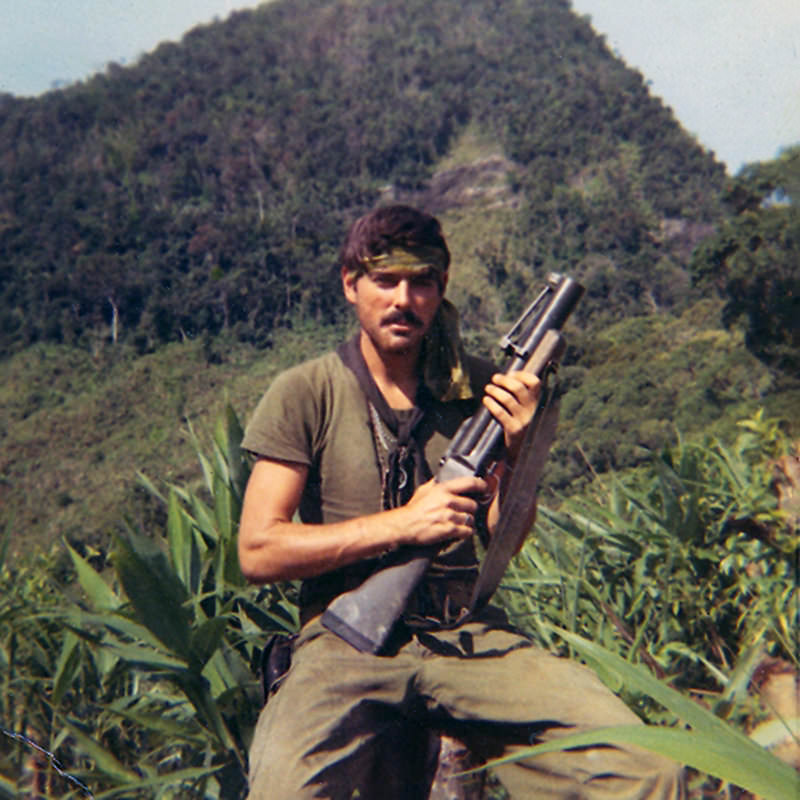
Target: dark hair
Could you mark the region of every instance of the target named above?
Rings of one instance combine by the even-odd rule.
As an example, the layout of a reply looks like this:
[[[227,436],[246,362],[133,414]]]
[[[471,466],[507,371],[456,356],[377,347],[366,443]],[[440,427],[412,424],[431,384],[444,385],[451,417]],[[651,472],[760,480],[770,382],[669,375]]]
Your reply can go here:
[[[413,249],[423,247],[433,247],[443,252],[445,260],[445,270],[449,266],[450,256],[439,222],[436,218],[424,212],[406,205],[393,205],[378,208],[361,217],[352,224],[347,234],[340,253],[340,260],[343,267],[350,271],[358,273],[364,272],[364,262],[368,258],[387,253],[394,247]]]

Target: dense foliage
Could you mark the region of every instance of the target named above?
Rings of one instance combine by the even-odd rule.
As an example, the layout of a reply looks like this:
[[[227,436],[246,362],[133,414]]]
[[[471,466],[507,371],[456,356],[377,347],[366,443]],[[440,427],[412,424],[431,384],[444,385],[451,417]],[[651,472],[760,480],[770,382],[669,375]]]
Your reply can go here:
[[[234,797],[243,785],[244,755],[258,700],[254,664],[265,634],[294,627],[291,589],[246,587],[235,565],[234,536],[246,467],[238,449],[239,425],[229,411],[216,430],[212,455],[194,470],[185,454],[186,420],[207,420],[222,407],[218,387],[225,384],[235,405],[250,410],[277,370],[328,347],[343,334],[334,263],[343,227],[360,211],[391,198],[417,203],[441,216],[456,260],[451,289],[471,348],[485,353],[548,269],[568,272],[586,284],[588,293],[569,329],[561,425],[535,541],[525,548],[505,595],[510,608],[547,646],[585,648],[575,632],[603,642],[606,674],[616,674],[627,698],[651,722],[682,720],[710,736],[728,736],[612,657],[621,656],[689,691],[705,692],[723,718],[749,727],[762,713],[745,691],[758,658],[765,653],[795,659],[797,530],[775,507],[773,464],[786,444],[780,427],[754,416],[734,438],[732,420],[763,408],[798,423],[798,149],[746,170],[724,188],[722,170],[563,0],[281,0],[193,31],[179,44],[165,44],[129,69],[111,65],[103,76],[32,101],[0,96],[0,442],[0,502],[7,520],[0,562],[0,798],[32,788],[45,796],[84,797],[81,781],[107,797]],[[68,555],[19,557],[27,547],[60,534],[69,540]],[[137,467],[169,480],[168,490],[144,478],[132,499],[129,480]],[[123,505],[130,515],[107,560],[107,536]],[[676,440],[676,431],[716,430],[706,444]],[[635,473],[602,476],[568,499],[593,473],[639,465]],[[57,755],[69,776],[31,742]]]
[[[179,44],[166,44],[130,68],[110,67],[104,76],[36,100],[0,99],[0,352],[15,351],[0,361],[0,500],[15,550],[59,537],[102,543],[123,509],[147,527],[158,514],[132,487],[137,466],[182,480],[197,469],[182,447],[185,418],[210,422],[219,409],[218,385],[225,385],[237,407],[250,411],[276,369],[320,352],[341,336],[340,295],[332,266],[345,221],[378,199],[416,202],[442,217],[455,262],[448,292],[460,310],[469,349],[496,358],[495,342],[550,269],[566,271],[589,288],[567,332],[570,348],[561,377],[567,391],[559,441],[546,481],[561,491],[598,470],[625,468],[675,439],[675,430],[725,429],[760,406],[794,424],[800,405],[797,381],[782,381],[744,351],[728,287],[741,287],[744,300],[761,296],[725,275],[748,274],[747,258],[707,259],[695,290],[685,268],[692,246],[714,230],[723,170],[682,131],[669,112],[563,2],[413,2],[279,2],[192,32]],[[783,162],[756,166],[727,195],[752,217],[779,186],[791,197]],[[782,240],[762,238],[759,258],[784,265],[763,299],[792,314],[791,286],[792,228]],[[796,321],[751,306],[753,320],[776,322],[784,364],[791,358]],[[729,333],[719,328],[720,309],[726,302]]]
[[[167,513],[163,536],[154,537],[131,527],[116,539],[113,555],[113,579],[102,576],[107,554],[79,545],[84,554],[67,545],[71,565],[56,570],[42,558],[33,569],[13,567],[0,559],[0,661],[4,676],[0,698],[3,745],[0,758],[0,797],[17,797],[23,789],[43,797],[87,797],[164,798],[241,798],[246,776],[246,748],[262,701],[257,676],[260,649],[269,633],[286,633],[297,628],[296,606],[281,587],[248,588],[238,568],[235,540],[242,497],[249,470],[239,444],[242,432],[230,408],[217,424],[210,457],[198,451],[206,482],[196,489],[168,484],[165,492],[142,475],[143,486],[164,502]]]
[[[578,632],[632,660],[640,660],[683,687],[724,689],[735,669],[750,670],[764,653],[778,651],[793,658],[798,608],[796,571],[800,534],[795,517],[779,507],[776,464],[788,454],[788,444],[777,423],[760,415],[740,423],[738,435],[730,445],[710,436],[706,441],[683,442],[649,461],[646,466],[622,475],[601,477],[582,494],[573,496],[557,509],[544,507],[535,538],[530,539],[515,569],[519,587],[525,589],[520,598],[510,600],[519,621],[538,635],[543,619]]]
[[[587,282],[590,294],[581,315],[598,321],[682,303],[687,291],[684,256],[720,212],[715,198],[724,170],[681,129],[669,110],[650,95],[640,75],[626,68],[564,0],[525,2],[470,0],[280,0],[190,32],[180,44],[165,44],[130,68],[110,65],[105,74],[37,99],[0,98],[0,352],[40,340],[87,344],[98,329],[148,350],[166,341],[229,330],[240,339],[264,344],[271,329],[302,313],[323,321],[336,317],[341,303],[332,269],[344,224],[387,193],[406,193],[441,212],[441,199],[427,191],[437,162],[469,126],[482,131],[506,162],[510,215],[502,232],[503,259],[487,243],[485,273],[504,313],[517,311],[521,291],[548,268],[568,269]]]
[[[168,511],[163,530],[148,538],[131,529],[117,538],[109,571],[102,552],[69,548],[69,568],[41,559],[33,567],[0,561],[0,612],[1,718],[0,798],[32,790],[45,797],[197,798],[227,800],[243,796],[247,747],[260,704],[256,673],[259,650],[268,634],[292,631],[298,623],[292,586],[246,587],[236,565],[235,534],[247,467],[239,447],[241,428],[229,408],[217,424],[210,457],[199,451],[204,483],[195,488],[141,479]],[[786,455],[787,444],[776,423],[758,417],[744,422],[734,443],[684,444],[631,475],[608,476],[555,510],[543,507],[537,527],[505,584],[504,599],[513,616],[548,648],[564,651],[564,642],[592,661],[646,721],[663,726],[634,732],[636,743],[660,749],[700,770],[695,783],[708,781],[706,773],[736,782],[767,798],[783,798],[796,779],[793,771],[743,735],[765,716],[750,685],[754,670],[766,653],[796,659],[792,637],[799,620],[793,569],[798,555],[798,526],[779,508],[773,481],[776,458]],[[713,714],[690,698],[701,694],[713,708]],[[624,730],[598,734],[603,737],[632,735]],[[714,749],[698,745],[712,737]]]
[[[784,151],[775,161],[747,166],[726,189],[725,198],[736,213],[722,224],[717,232],[702,243],[693,256],[691,266],[696,282],[715,285],[726,300],[721,319],[728,327],[744,319],[746,346],[767,364],[800,377],[800,145]]]

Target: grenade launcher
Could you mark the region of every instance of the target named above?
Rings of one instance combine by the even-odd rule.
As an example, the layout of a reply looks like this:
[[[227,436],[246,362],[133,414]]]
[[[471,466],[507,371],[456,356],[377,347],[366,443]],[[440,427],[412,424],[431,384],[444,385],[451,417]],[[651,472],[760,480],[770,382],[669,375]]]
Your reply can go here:
[[[322,624],[360,651],[376,654],[381,650],[397,620],[402,614],[411,595],[442,546],[438,544],[421,547],[409,547],[398,550],[394,561],[365,580],[360,586],[336,597],[322,615]],[[501,340],[500,345],[508,360],[505,372],[525,370],[540,377],[562,357],[565,343],[559,332],[584,292],[584,287],[568,277],[550,273],[545,287]],[[484,476],[503,437],[503,428],[484,407],[461,424],[439,464],[434,478],[438,483],[462,476]],[[519,532],[510,532],[514,525],[503,519],[503,510],[493,541],[502,529],[502,538],[519,540]],[[542,415],[537,411],[525,441],[526,446],[536,441],[535,430]],[[500,573],[492,582],[496,585],[513,551],[500,557]],[[542,463],[549,447],[548,441],[538,461]],[[498,557],[491,550],[487,554],[496,562]],[[504,553],[510,549],[500,547]],[[511,485],[512,494],[516,480]]]

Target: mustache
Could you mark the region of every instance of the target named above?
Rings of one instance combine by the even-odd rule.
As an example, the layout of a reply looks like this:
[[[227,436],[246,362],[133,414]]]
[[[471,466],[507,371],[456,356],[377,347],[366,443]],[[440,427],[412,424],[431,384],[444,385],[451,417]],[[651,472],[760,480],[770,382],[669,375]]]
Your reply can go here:
[[[423,327],[423,321],[415,314],[411,311],[407,310],[394,312],[386,316],[383,321],[383,325],[389,325],[397,323],[409,325],[416,327]]]

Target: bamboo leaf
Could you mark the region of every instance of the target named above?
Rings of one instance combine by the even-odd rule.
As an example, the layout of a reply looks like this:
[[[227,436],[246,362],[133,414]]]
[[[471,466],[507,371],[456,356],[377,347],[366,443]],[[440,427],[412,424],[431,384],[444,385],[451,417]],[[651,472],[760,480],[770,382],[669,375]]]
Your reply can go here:
[[[130,664],[134,664],[157,671],[162,671],[166,670],[171,672],[188,670],[189,666],[186,661],[159,650],[135,644],[128,644],[110,641],[105,641],[103,645],[124,661]]]
[[[167,540],[172,564],[176,573],[188,591],[193,593],[197,591],[199,585],[200,565],[201,560],[197,538],[194,533],[192,521],[181,505],[175,492],[170,490],[168,505],[167,528]]]
[[[236,743],[223,717],[219,706],[209,690],[208,683],[205,679],[195,674],[188,674],[178,677],[177,681],[189,700],[197,711],[199,717],[218,740],[222,747],[235,755],[239,763],[244,769],[245,759],[244,754],[240,753]]]
[[[179,739],[187,743],[202,744],[207,738],[203,729],[199,726],[194,718],[187,720],[176,719],[165,715],[162,711],[156,712],[147,712],[125,709],[116,709],[107,707],[106,710],[120,717],[135,723],[150,732],[162,734],[171,739]]]
[[[123,586],[141,621],[159,640],[169,650],[181,659],[190,663],[195,660],[190,637],[190,616],[185,604],[189,599],[184,585],[172,569],[163,553],[146,540],[130,532],[126,537],[118,537],[115,566]]]
[[[7,555],[10,542],[11,532],[11,525],[10,521],[6,526],[0,545],[0,570],[3,569]]]
[[[85,627],[90,626],[97,627],[118,633],[130,640],[147,645],[159,651],[163,651],[163,644],[149,629],[121,614],[94,614],[78,608],[72,608],[65,614],[65,618],[76,633],[87,638]],[[102,640],[97,644],[103,644]]]
[[[65,541],[65,545],[74,565],[78,579],[92,606],[98,609],[116,610],[121,604],[121,600],[90,564],[73,549],[69,543]]]
[[[187,420],[188,429],[196,455],[203,471],[205,486],[211,493],[213,482],[213,469],[209,461],[203,452],[201,444],[190,422]]]
[[[0,798],[7,800],[14,800],[19,797],[17,790],[17,782],[1,774],[0,775]]]
[[[109,800],[113,798],[134,796],[135,793],[158,788],[190,783],[195,783],[206,777],[212,775],[220,769],[222,765],[206,767],[196,767],[172,771],[161,775],[157,775],[133,782],[129,781],[124,785],[95,795],[95,800]]]
[[[231,538],[235,524],[238,519],[238,510],[229,485],[218,472],[214,477],[213,487],[214,509],[220,539],[225,540]]]
[[[247,476],[240,445],[244,435],[244,431],[232,406],[228,402],[225,408],[223,420],[218,426],[218,431],[224,430],[224,436],[218,436],[217,442],[222,451],[230,472],[229,479],[232,487],[239,493],[243,491]]]
[[[216,520],[212,511],[198,496],[192,495],[189,501],[192,509],[194,521],[197,526],[210,542],[216,543],[219,537],[219,534],[216,525]]]
[[[648,695],[671,711],[694,729],[693,733],[701,737],[693,746],[702,749],[698,742],[702,740],[705,750],[701,753],[692,753],[689,739],[684,746],[676,736],[665,737],[657,751],[770,799],[781,800],[792,795],[785,792],[791,787],[798,788],[797,775],[793,769],[751,741],[746,735],[727,724],[712,713],[649,674],[645,669],[627,662],[615,654],[579,636],[553,626],[557,633],[579,652],[594,663],[602,665],[604,669],[617,674],[628,689],[636,689]],[[630,741],[648,746],[640,739]],[[656,737],[650,740],[657,744],[660,739]]]
[[[224,633],[229,620],[227,615],[221,615],[208,620],[192,631],[192,641],[193,649],[197,654],[200,664],[205,664],[208,660],[219,647],[223,639]]]
[[[732,737],[740,743],[749,742],[746,736],[727,725],[720,719],[677,691],[657,679],[645,669],[629,663],[614,653],[582,637],[552,625],[556,633],[586,658],[602,667],[604,671],[615,673],[626,687],[640,691],[650,696],[696,730],[710,737]]]
[[[138,471],[137,474],[137,478],[140,485],[166,505],[167,500],[164,496],[151,480],[142,472]]]
[[[60,704],[67,690],[71,685],[77,673],[80,662],[80,640],[73,632],[68,631],[64,639],[57,663],[53,679],[52,702],[56,706]]]
[[[660,754],[673,760],[734,784],[767,800],[786,800],[797,795],[800,784],[800,776],[790,767],[751,741],[744,747],[740,744],[708,736],[704,733],[642,725],[631,725],[598,729],[557,739],[517,752],[514,756],[489,762],[484,767],[492,768],[502,764],[560,750],[598,744],[621,743],[635,745]]]
[[[139,780],[139,775],[128,769],[108,750],[92,737],[86,735],[76,723],[71,721],[66,721],[65,724],[76,744],[77,749],[93,760],[97,769],[114,780],[126,784]]]

